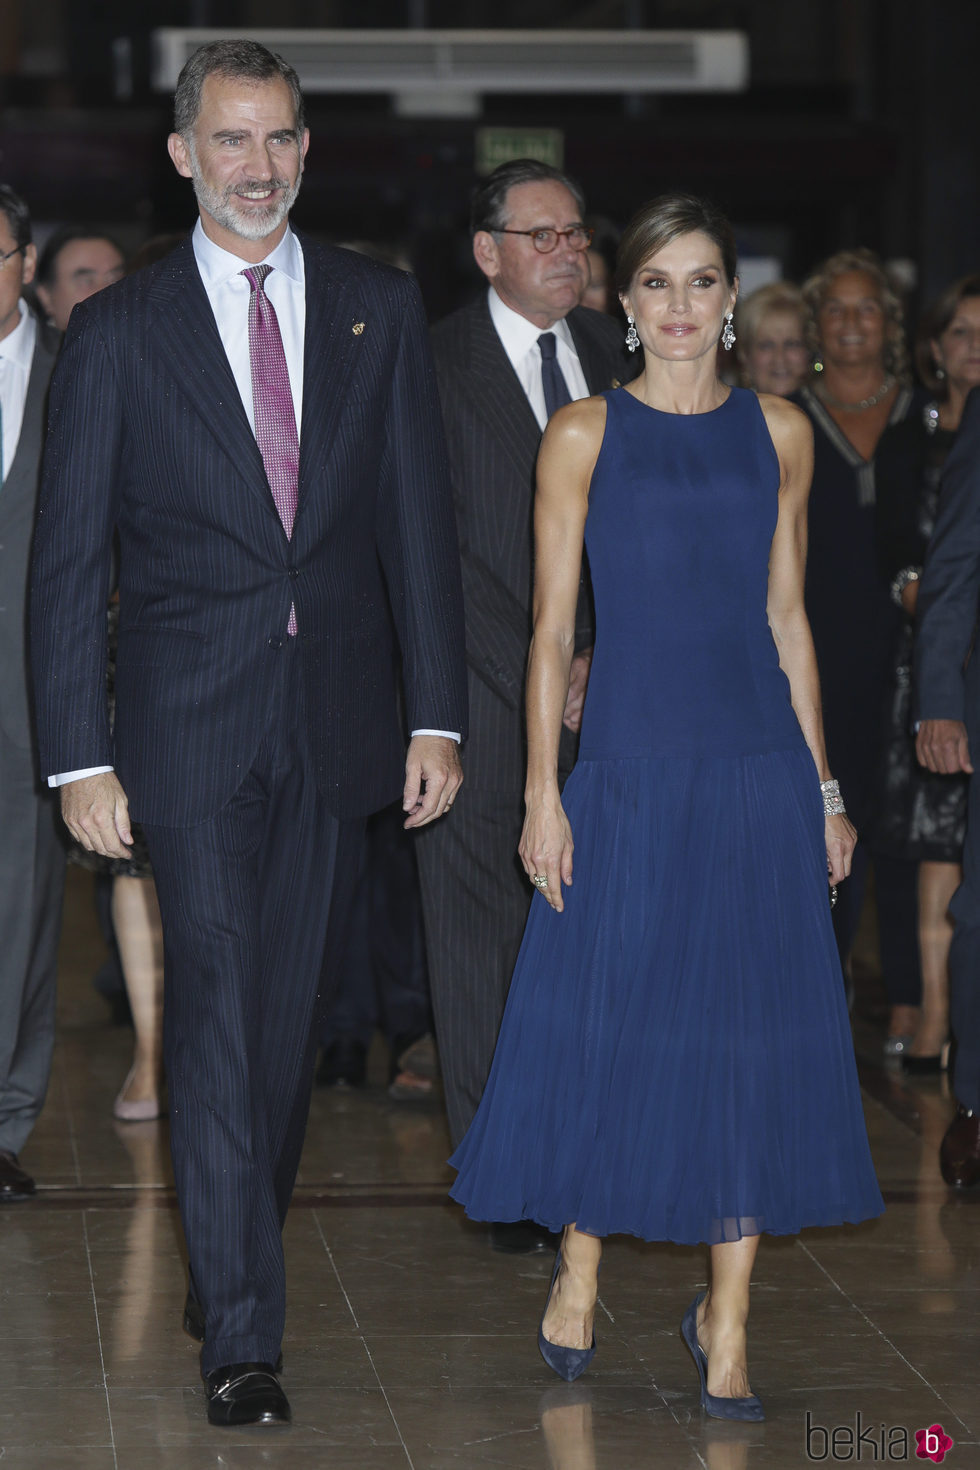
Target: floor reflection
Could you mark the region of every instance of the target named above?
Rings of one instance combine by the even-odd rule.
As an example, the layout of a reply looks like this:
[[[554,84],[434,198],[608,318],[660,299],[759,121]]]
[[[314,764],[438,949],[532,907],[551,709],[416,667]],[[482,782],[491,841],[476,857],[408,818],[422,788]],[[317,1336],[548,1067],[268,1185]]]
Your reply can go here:
[[[588,1388],[570,1384],[567,1388],[550,1388],[542,1397],[539,1408],[540,1424],[547,1452],[550,1470],[596,1470],[592,1393]]]
[[[708,1470],[750,1470],[753,1450],[758,1451],[765,1443],[765,1428],[759,1425],[720,1422],[704,1417],[699,1446],[702,1460]]]
[[[939,1092],[921,1094],[918,1099],[920,1122],[919,1156],[914,1224],[916,1240],[919,1247],[917,1276],[937,1285],[952,1282],[956,1272],[954,1252],[943,1225],[943,1211],[950,1196],[939,1169],[939,1151],[942,1138],[948,1126],[951,1112],[947,1080],[944,1075]],[[920,1311],[930,1315],[953,1313],[956,1309],[956,1298],[951,1291],[922,1292]]]
[[[112,1314],[113,1353],[117,1364],[133,1361],[146,1355],[150,1337],[158,1328],[157,1314],[151,1309],[153,1295],[161,1286],[161,1262],[164,1251],[173,1245],[172,1211],[159,1208],[158,1192],[159,1182],[169,1172],[169,1131],[161,1120],[143,1123],[113,1123],[114,1131],[129,1157],[136,1190],[125,1235],[121,1276],[123,1286]]]
[[[596,1421],[602,1431],[602,1415],[594,1400],[592,1390],[583,1385],[550,1388],[539,1401],[539,1420],[547,1455],[548,1470],[597,1470]],[[693,1455],[706,1470],[751,1470],[754,1451],[761,1452],[765,1445],[765,1425],[720,1422],[701,1415],[686,1426]],[[630,1458],[629,1465],[648,1464],[652,1466],[667,1463],[656,1428],[650,1424],[649,1459]],[[619,1464],[605,1455],[600,1470],[620,1469]],[[678,1452],[677,1441],[672,1436],[669,1456],[675,1458]]]

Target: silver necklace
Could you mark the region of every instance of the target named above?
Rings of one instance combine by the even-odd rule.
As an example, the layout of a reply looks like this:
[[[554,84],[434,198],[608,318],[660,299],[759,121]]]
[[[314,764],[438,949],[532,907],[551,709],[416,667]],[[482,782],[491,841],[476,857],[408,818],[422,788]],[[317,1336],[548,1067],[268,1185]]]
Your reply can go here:
[[[822,380],[815,385],[819,397],[829,406],[842,411],[859,412],[867,410],[879,404],[891,391],[895,384],[895,379],[889,375],[875,393],[857,402],[846,402],[837,398],[827,390]]]

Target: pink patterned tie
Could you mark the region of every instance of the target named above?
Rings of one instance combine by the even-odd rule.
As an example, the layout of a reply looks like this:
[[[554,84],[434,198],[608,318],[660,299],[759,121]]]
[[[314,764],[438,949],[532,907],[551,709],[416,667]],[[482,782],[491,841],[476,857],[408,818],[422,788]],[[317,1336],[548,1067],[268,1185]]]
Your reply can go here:
[[[275,310],[264,289],[264,282],[274,267],[262,263],[241,272],[251,286],[248,322],[255,436],[262,458],[273,498],[287,537],[291,539],[298,498],[299,443],[292,395],[280,330]],[[295,607],[291,605],[287,629],[289,636],[295,636],[297,631]]]

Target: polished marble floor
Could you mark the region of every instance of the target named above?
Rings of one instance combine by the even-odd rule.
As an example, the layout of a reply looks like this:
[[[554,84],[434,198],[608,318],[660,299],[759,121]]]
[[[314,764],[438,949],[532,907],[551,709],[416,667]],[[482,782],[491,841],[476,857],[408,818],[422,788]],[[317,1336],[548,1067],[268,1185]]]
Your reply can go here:
[[[597,1359],[581,1383],[566,1387],[551,1376],[536,1352],[535,1333],[551,1262],[491,1254],[484,1234],[445,1202],[447,1139],[438,1105],[388,1101],[377,1064],[375,1084],[355,1093],[316,1095],[295,1205],[285,1231],[290,1290],[284,1379],[295,1421],[285,1430],[220,1431],[206,1425],[195,1346],[179,1329],[185,1279],[164,1124],[118,1126],[110,1117],[111,1100],[127,1068],[128,1032],[108,1026],[105,1007],[88,983],[102,956],[91,912],[89,876],[72,872],[62,962],[59,1036],[48,1107],[22,1158],[42,1186],[37,1200],[0,1209],[0,1470],[253,1470],[491,1470],[785,1470],[811,1464],[931,1464],[916,1456],[915,1431],[940,1425],[954,1443],[943,1462],[953,1470],[980,1467],[980,1192],[958,1197],[942,1185],[935,1155],[952,1107],[944,1082],[907,1082],[880,1069],[881,1002],[872,973],[859,976],[855,1025],[869,1129],[888,1210],[877,1223],[763,1242],[753,1289],[751,1377],[769,1412],[764,1426],[727,1426],[703,1419],[697,1407],[695,1371],[677,1332],[681,1315],[705,1274],[700,1251],[614,1240],[604,1258]]]

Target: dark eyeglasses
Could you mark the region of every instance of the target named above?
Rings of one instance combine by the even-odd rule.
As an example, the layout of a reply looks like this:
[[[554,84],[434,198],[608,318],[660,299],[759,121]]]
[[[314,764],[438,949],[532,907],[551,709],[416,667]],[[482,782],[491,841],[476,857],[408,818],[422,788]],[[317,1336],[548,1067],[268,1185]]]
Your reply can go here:
[[[526,236],[531,239],[536,250],[540,253],[551,253],[556,249],[560,238],[567,239],[569,246],[576,251],[584,251],[590,246],[594,233],[594,229],[579,225],[564,230],[559,230],[548,227],[526,230],[519,230],[500,228],[492,232]]]
[[[0,255],[0,273],[4,270],[7,261],[24,250],[23,246],[18,245],[12,250]]]

